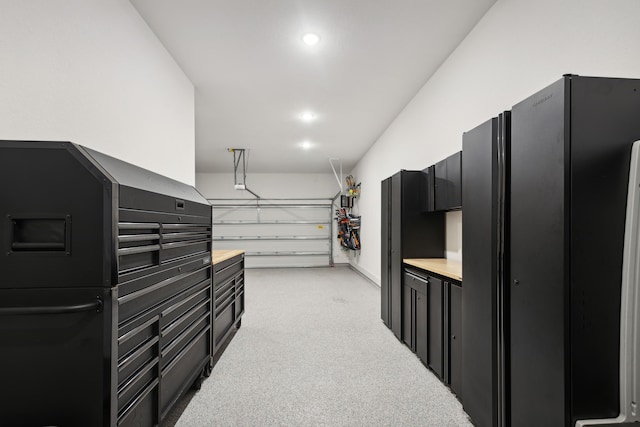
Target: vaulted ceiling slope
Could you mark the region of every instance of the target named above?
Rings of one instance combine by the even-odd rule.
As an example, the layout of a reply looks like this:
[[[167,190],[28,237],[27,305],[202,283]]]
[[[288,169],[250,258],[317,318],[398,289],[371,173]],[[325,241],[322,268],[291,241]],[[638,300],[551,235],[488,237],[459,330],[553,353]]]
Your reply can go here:
[[[248,148],[248,172],[330,172],[329,158],[341,158],[346,172],[356,163],[493,4],[493,0],[130,0],[194,84],[196,96],[196,172],[233,172],[233,157],[226,148]],[[308,46],[301,40],[305,33],[316,33],[321,39],[315,46]],[[305,110],[314,113],[312,121],[304,122],[300,116]]]

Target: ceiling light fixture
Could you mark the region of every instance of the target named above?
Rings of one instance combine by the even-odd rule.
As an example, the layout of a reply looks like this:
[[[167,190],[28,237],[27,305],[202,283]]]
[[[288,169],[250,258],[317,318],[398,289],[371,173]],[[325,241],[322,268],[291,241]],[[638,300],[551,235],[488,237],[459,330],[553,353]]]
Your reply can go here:
[[[316,117],[316,116],[313,112],[307,111],[300,114],[300,119],[305,122],[309,122],[313,121]]]
[[[307,141],[303,141],[300,145],[302,149],[309,150],[312,146],[311,142]]]
[[[312,33],[306,33],[302,38],[303,42],[308,45],[310,46],[314,46],[315,45],[320,41],[320,37],[316,34]]]

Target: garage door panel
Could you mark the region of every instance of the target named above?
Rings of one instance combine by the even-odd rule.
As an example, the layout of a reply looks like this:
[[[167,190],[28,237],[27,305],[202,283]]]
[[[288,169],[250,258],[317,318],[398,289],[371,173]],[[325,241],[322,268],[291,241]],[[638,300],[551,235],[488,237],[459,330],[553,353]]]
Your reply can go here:
[[[217,203],[213,199],[213,231],[214,249],[241,249],[245,251],[245,268],[272,267],[311,267],[332,265],[332,237],[333,206],[331,198],[323,201],[313,200],[289,200],[283,203],[269,202],[262,198],[258,203],[254,200],[249,203]]]

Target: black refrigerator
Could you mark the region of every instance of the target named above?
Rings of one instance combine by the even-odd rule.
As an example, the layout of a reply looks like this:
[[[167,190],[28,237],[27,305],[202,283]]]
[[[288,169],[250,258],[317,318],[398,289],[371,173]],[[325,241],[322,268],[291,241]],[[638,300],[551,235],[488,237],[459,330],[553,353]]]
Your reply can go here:
[[[505,282],[508,264],[508,192],[510,129],[510,112],[505,112],[498,117],[489,120],[463,135],[462,201],[464,208],[462,223],[463,246],[463,268],[464,286],[462,294],[463,320],[463,337],[462,392],[464,409],[477,427],[505,425],[508,393],[506,379],[508,361],[507,357],[508,325],[505,319],[508,315],[508,309]]]
[[[631,144],[640,138],[640,80],[567,76],[512,107],[510,115],[489,121],[463,136],[463,275],[465,283],[463,290],[463,406],[476,426],[574,426],[578,420],[615,418],[620,411],[620,318],[622,263]]]

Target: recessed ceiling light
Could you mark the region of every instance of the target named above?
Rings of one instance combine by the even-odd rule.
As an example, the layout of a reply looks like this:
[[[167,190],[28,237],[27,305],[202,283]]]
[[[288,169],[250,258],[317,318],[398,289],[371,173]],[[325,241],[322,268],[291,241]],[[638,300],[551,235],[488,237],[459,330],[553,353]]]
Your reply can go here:
[[[300,114],[300,119],[305,122],[309,122],[313,121],[316,117],[316,116],[313,112],[307,111]]]
[[[306,33],[302,38],[303,42],[308,45],[311,46],[315,45],[320,41],[320,37],[316,34],[312,33]]]
[[[306,150],[310,149],[312,147],[312,143],[309,141],[302,141],[304,142],[300,143],[300,147]]]

